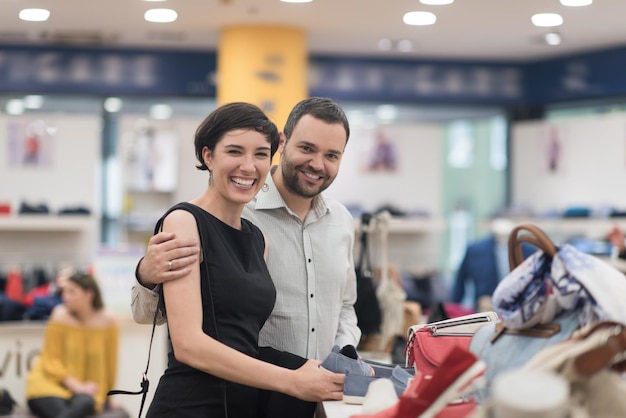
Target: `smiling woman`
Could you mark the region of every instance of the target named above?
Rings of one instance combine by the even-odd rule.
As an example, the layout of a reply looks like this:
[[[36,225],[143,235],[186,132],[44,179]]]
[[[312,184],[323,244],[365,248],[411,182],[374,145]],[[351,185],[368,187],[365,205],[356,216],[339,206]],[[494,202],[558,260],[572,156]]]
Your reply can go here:
[[[160,380],[146,417],[195,416],[219,416],[256,417],[266,405],[261,389],[277,391],[308,400],[326,399],[341,386],[337,376],[328,373],[298,357],[299,372],[258,360],[271,348],[261,349],[258,344],[260,330],[274,307],[276,291],[265,262],[266,249],[264,236],[258,227],[241,217],[245,205],[261,190],[270,169],[271,159],[279,145],[278,129],[259,108],[251,104],[236,102],[217,107],[198,127],[194,141],[197,169],[210,172],[210,182],[202,194],[188,202],[175,205],[159,220],[155,229],[176,234],[176,238],[200,243],[200,262],[190,266],[188,274],[178,280],[164,283],[162,296],[165,302],[171,345],[167,370]]]
[[[26,396],[30,410],[39,418],[52,418],[64,416],[83,417],[108,408],[107,393],[115,384],[117,368],[118,338],[119,332],[116,318],[112,313],[104,309],[101,293],[95,278],[91,275],[78,273],[69,277],[62,285],[62,295],[63,303],[55,307],[47,324],[43,348],[39,357],[34,363],[27,377]]]

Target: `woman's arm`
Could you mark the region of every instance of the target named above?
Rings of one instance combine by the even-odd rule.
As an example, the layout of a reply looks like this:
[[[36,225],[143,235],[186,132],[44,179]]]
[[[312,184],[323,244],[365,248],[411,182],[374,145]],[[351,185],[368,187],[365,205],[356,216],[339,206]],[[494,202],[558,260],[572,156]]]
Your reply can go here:
[[[329,373],[320,369],[318,361],[311,360],[298,370],[290,370],[266,363],[243,354],[225,345],[205,334],[202,329],[202,304],[200,288],[200,270],[199,263],[195,263],[191,268],[190,274],[179,280],[170,281],[163,284],[170,335],[175,356],[180,361],[190,366],[224,379],[249,386],[281,392],[309,401],[318,401],[332,399],[341,399],[344,375]],[[199,239],[196,223],[193,215],[185,211],[179,210],[169,214],[164,221],[163,231],[176,231],[177,237]]]

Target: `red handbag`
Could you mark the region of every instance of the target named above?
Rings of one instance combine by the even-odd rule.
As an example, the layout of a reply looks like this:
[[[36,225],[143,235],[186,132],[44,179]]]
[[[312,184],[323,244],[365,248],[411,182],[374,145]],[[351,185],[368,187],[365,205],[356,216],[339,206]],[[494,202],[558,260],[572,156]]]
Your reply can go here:
[[[435,369],[440,366],[454,346],[458,346],[468,350],[473,335],[481,327],[492,322],[497,322],[499,316],[494,312],[482,312],[422,325],[416,325],[409,328],[407,345],[405,351],[407,366],[413,366],[425,376],[432,375]]]

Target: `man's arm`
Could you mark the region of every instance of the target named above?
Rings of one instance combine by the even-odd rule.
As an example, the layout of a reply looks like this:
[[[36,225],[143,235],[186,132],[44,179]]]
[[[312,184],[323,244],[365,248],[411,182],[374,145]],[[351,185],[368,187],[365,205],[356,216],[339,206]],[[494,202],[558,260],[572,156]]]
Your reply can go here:
[[[358,346],[361,336],[361,331],[357,324],[357,318],[354,306],[357,296],[357,292],[356,273],[352,248],[354,248],[354,236],[352,236],[350,251],[348,252],[349,256],[348,271],[346,272],[347,278],[342,297],[342,305],[339,317],[337,333],[335,339],[335,343],[341,347],[348,345]]]
[[[158,302],[158,287],[152,290],[142,286],[139,282],[132,286],[131,303],[131,308],[134,321],[140,324],[151,324],[153,321]],[[161,325],[165,323],[166,319],[163,312],[159,312],[156,319],[156,324]]]
[[[348,345],[358,346],[361,336],[361,331],[357,324],[357,317],[354,308],[354,304],[356,301],[356,274],[353,268],[352,273],[348,272],[348,282],[346,286],[342,300],[342,305],[340,313],[337,334],[335,338],[335,343],[341,347]]]
[[[135,274],[137,282],[132,288],[131,306],[133,318],[137,323],[146,324],[152,323],[158,300],[158,290],[155,285],[168,281],[179,279],[186,276],[190,273],[192,265],[198,261],[199,247],[197,242],[189,239],[176,239],[173,233],[161,232],[151,237],[145,255],[138,263]],[[162,312],[157,315],[157,324],[164,324],[166,319]]]

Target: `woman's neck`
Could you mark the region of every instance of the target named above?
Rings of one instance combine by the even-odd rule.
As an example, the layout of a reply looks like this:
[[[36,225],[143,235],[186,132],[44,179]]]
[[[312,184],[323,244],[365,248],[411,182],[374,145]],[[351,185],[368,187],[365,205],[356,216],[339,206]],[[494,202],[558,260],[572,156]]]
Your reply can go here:
[[[92,308],[88,308],[90,309],[85,309],[84,311],[78,312],[72,312],[71,314],[80,324],[84,325],[90,323],[96,315],[97,311]]]

